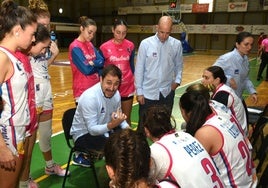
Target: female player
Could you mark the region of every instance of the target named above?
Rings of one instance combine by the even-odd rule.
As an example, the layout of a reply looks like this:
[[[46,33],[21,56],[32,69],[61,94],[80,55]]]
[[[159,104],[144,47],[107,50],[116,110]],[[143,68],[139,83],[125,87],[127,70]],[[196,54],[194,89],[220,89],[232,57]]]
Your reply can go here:
[[[105,59],[105,63],[104,66],[111,64],[118,66],[122,72],[122,81],[120,85],[119,90],[121,97],[121,103],[122,111],[127,117],[127,122],[131,127],[131,115],[134,93],[135,93],[134,78],[134,65],[135,47],[133,43],[125,38],[127,34],[127,24],[124,20],[120,19],[116,19],[112,28],[113,38],[104,43],[99,47]]]

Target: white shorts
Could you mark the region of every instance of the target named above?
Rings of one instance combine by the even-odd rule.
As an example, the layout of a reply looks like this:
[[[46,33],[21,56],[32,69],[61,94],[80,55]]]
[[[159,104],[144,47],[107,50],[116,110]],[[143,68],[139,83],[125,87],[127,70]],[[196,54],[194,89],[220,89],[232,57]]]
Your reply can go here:
[[[38,129],[38,122],[33,123],[31,122],[29,126],[26,127],[26,137],[32,136],[33,132]]]
[[[0,125],[0,131],[5,142],[7,146],[12,152],[15,155],[19,157],[20,155],[20,157],[24,155],[24,144],[26,132],[26,126],[10,126]]]
[[[36,101],[37,113],[39,114],[45,111],[52,111],[53,109],[53,102],[52,91],[50,81],[46,81],[48,82],[43,82],[35,83],[35,97]]]

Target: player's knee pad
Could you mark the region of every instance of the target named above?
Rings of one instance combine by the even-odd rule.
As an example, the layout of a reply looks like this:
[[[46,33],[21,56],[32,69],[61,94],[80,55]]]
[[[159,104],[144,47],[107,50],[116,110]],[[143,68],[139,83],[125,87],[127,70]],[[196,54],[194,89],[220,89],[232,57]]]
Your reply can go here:
[[[40,149],[42,152],[46,152],[50,150],[51,150],[51,144],[52,128],[52,121],[51,119],[43,122],[39,122],[38,133],[39,131],[39,145]]]

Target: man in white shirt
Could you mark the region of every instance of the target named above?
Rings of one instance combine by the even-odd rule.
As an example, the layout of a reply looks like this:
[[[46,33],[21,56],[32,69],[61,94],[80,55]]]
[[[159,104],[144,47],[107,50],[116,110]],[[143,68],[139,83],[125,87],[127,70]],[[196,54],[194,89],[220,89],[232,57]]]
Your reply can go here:
[[[118,88],[120,84],[121,80],[122,74],[119,68],[114,65],[109,65],[104,68],[100,80],[100,82],[88,89],[83,92],[79,99],[77,108],[74,116],[73,123],[71,128],[70,133],[73,137],[76,147],[80,148],[84,150],[93,150],[102,151],[104,147],[106,141],[110,134],[119,129],[129,128],[129,126],[126,121],[126,116],[121,110],[121,100]],[[73,160],[75,164],[80,165],[88,167],[90,163],[89,159],[83,153],[75,152]]]
[[[135,84],[137,95],[137,100],[139,103],[139,125],[138,127],[141,131],[140,126],[143,115],[150,106],[157,104],[161,105],[165,105],[169,110],[171,115],[173,106],[175,93],[176,88],[180,85],[181,81],[183,66],[182,46],[180,41],[170,36],[173,24],[171,16],[162,16],[159,20],[158,24],[156,27],[157,33],[153,36],[147,38],[142,41],[140,45],[138,50],[135,70]]]

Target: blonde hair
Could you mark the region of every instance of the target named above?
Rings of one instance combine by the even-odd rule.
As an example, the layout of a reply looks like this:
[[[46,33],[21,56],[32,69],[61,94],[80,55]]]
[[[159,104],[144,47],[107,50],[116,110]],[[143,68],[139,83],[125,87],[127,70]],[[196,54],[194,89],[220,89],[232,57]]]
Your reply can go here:
[[[28,7],[33,13],[36,17],[46,17],[50,18],[51,17],[47,4],[42,0],[29,0],[29,4]]]

